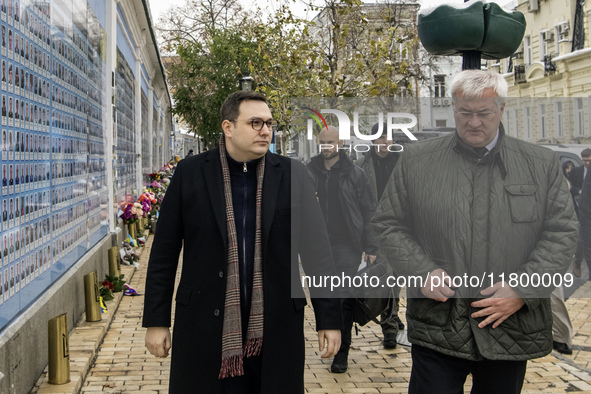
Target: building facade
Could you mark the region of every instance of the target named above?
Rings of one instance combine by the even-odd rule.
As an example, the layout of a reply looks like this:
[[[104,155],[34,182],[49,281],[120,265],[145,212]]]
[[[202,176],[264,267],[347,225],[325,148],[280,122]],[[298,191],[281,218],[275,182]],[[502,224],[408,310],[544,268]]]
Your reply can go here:
[[[591,3],[578,0],[529,0],[514,5],[515,9],[524,13],[527,23],[525,35],[521,46],[511,58],[487,62],[487,67],[503,74],[509,84],[509,99],[506,106],[504,124],[508,134],[530,142],[551,143],[590,144],[591,140],[590,116],[591,110],[591,53],[590,40],[591,28],[590,24]]]
[[[421,87],[420,105],[421,109],[420,114],[420,131],[438,131],[453,130],[455,127],[451,97],[451,81],[455,75],[461,71],[462,67],[462,58],[459,56],[439,56],[434,59],[432,63],[428,68],[428,82]]]

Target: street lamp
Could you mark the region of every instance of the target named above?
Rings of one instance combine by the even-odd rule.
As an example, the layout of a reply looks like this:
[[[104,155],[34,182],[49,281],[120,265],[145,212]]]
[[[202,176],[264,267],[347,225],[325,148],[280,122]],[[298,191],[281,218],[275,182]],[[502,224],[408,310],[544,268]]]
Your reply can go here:
[[[250,75],[247,75],[242,78],[239,81],[240,90],[245,91],[251,91],[253,86],[254,80]]]
[[[174,130],[170,132],[171,140],[171,147],[172,157],[174,160],[175,156],[175,134]]]

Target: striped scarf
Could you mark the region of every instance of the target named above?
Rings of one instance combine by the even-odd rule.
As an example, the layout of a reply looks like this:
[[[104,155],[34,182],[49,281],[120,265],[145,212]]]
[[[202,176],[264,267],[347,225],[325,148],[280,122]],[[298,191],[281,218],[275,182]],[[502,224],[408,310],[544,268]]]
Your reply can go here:
[[[261,211],[263,182],[265,163],[265,156],[262,157],[257,166],[256,213],[256,225],[253,282],[251,305],[246,341],[243,347],[240,296],[240,289],[238,243],[232,199],[231,182],[230,173],[226,155],[225,136],[221,137],[219,149],[222,168],[226,213],[228,244],[226,287],[222,341],[222,360],[219,379],[244,375],[243,356],[247,357],[259,355],[262,349],[263,333],[263,286],[262,263],[262,215]]]

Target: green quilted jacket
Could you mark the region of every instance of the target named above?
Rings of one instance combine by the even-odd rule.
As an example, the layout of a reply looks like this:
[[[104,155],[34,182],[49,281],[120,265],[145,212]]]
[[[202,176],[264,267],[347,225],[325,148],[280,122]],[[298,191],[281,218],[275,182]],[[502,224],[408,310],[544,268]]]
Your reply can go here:
[[[549,297],[554,288],[526,282],[554,278],[558,282],[567,269],[573,255],[577,237],[577,224],[567,184],[553,151],[505,135],[501,125],[498,143],[482,160],[455,134],[414,144],[405,148],[372,221],[372,225],[378,237],[380,250],[391,264],[396,275],[426,277],[428,273],[441,266],[450,275],[472,278],[472,285],[456,287],[456,296],[443,303],[424,298],[418,288],[407,288],[408,337],[411,343],[418,344],[452,356],[474,360],[525,360],[544,356],[552,350],[552,318]],[[512,288],[525,300],[525,305],[494,330],[491,324],[481,329],[477,325],[484,318],[474,319],[469,315],[477,310],[469,305],[477,299],[482,299],[481,290],[499,281],[502,274],[509,282],[510,274],[520,275]]]

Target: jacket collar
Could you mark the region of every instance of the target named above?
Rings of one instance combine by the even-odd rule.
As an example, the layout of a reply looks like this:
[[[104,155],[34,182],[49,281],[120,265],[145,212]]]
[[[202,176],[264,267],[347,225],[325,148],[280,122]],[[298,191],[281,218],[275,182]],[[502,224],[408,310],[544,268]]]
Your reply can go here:
[[[457,153],[466,155],[468,157],[476,160],[480,160],[484,163],[493,163],[498,166],[503,180],[507,177],[507,171],[505,167],[500,153],[504,146],[505,132],[501,122],[499,125],[498,139],[497,143],[489,153],[488,155],[481,159],[476,153],[471,146],[461,139],[456,131],[454,134],[453,150]]]
[[[220,155],[218,146],[215,149],[208,151],[203,168],[203,174],[207,185],[207,189],[212,205],[212,210],[222,237],[225,247],[227,247],[227,235],[226,212]],[[263,184],[262,225],[263,229],[263,245],[266,245],[274,214],[282,176],[281,162],[277,156],[267,151],[265,157],[266,161],[265,166],[265,172]]]

